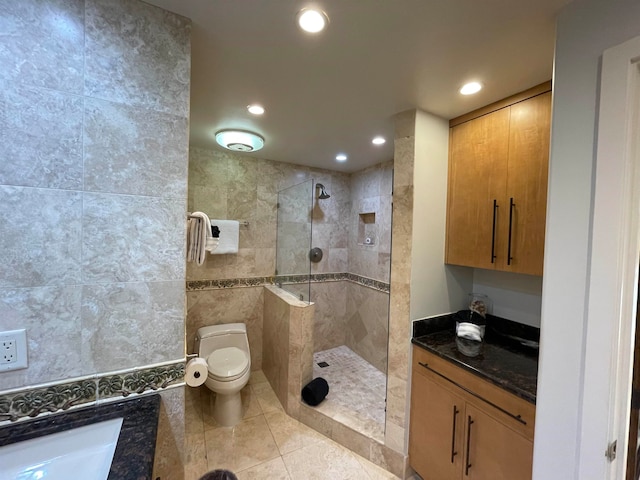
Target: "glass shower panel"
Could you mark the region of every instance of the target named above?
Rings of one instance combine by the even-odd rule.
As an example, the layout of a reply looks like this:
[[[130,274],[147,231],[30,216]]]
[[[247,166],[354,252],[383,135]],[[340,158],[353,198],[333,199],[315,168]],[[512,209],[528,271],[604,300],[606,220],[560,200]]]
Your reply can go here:
[[[282,190],[278,194],[276,257],[276,281],[279,286],[305,301],[310,301],[310,268],[309,253],[311,248],[312,230],[313,186],[313,179],[304,182]]]

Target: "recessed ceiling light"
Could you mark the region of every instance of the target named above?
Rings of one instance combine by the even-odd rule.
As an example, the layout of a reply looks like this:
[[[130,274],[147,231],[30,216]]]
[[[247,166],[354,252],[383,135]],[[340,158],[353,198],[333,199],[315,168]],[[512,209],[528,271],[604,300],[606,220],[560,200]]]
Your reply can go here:
[[[342,153],[338,154],[335,157],[337,161],[342,162],[346,161],[348,157],[347,156],[346,154]]]
[[[372,143],[375,145],[382,145],[386,142],[385,138],[384,138],[380,136],[377,136],[372,139]]]
[[[259,150],[264,147],[264,138],[253,132],[239,130],[228,129],[219,131],[215,134],[216,142],[223,147],[234,151],[247,152],[251,152]]]
[[[328,18],[325,13],[319,10],[305,8],[298,12],[297,19],[299,25],[301,29],[309,33],[317,33],[323,30],[328,22]]]
[[[254,115],[261,115],[265,113],[265,110],[261,105],[257,104],[252,104],[247,106],[247,108],[248,112]]]
[[[471,82],[466,84],[458,91],[463,95],[469,95],[474,94],[478,92],[482,89],[482,85],[480,83],[476,82]]]

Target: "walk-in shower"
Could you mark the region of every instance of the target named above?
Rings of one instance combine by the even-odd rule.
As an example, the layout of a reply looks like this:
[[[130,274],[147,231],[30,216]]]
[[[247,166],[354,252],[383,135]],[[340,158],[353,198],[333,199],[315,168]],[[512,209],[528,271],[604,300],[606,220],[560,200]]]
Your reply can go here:
[[[278,197],[276,264],[276,283],[298,298],[315,304],[313,343],[314,360],[313,377],[324,377],[329,383],[329,395],[315,410],[381,442],[384,438],[388,332],[391,201],[391,182],[382,180],[383,175],[391,176],[391,169],[378,168],[360,178],[358,174],[323,177],[321,183],[310,180],[280,191]],[[318,249],[324,253],[317,264],[310,261],[310,252]]]

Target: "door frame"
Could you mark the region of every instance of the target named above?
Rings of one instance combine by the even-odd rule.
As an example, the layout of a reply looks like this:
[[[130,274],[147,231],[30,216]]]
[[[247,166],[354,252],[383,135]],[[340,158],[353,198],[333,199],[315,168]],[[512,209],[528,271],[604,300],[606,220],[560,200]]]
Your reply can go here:
[[[623,479],[626,466],[634,339],[640,231],[640,36],[604,51],[602,59],[601,84],[597,140],[597,153],[589,277],[587,325],[585,343],[585,366],[580,420],[579,479]],[[608,444],[617,440],[617,458],[610,463],[604,455]]]

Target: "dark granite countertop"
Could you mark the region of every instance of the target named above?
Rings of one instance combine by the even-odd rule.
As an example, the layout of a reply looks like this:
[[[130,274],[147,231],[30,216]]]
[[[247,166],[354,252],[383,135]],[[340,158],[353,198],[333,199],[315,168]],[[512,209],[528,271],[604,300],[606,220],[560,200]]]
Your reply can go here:
[[[45,416],[31,420],[9,424],[0,428],[0,447],[6,445],[95,423],[116,418],[124,418],[111,467],[108,480],[151,480],[153,466],[160,401],[160,394],[139,395],[130,399],[100,404]]]
[[[413,343],[457,365],[534,404],[536,399],[539,329],[514,322],[498,317],[488,315],[485,335],[482,343],[457,338],[455,332],[455,313],[413,322]]]

